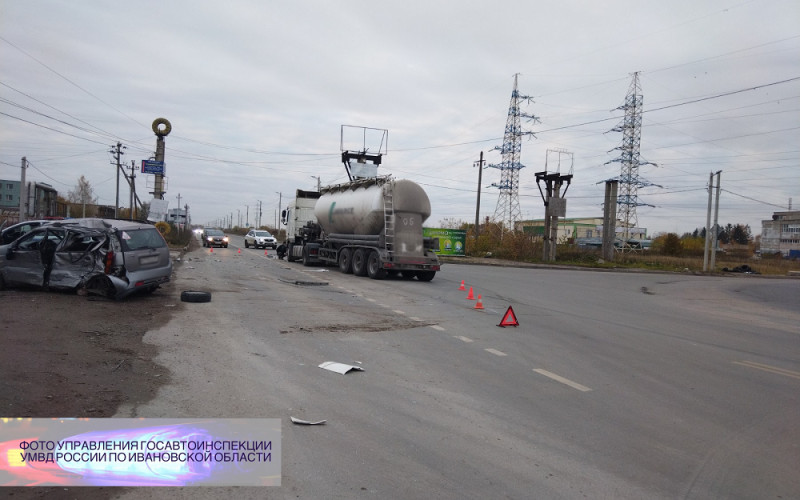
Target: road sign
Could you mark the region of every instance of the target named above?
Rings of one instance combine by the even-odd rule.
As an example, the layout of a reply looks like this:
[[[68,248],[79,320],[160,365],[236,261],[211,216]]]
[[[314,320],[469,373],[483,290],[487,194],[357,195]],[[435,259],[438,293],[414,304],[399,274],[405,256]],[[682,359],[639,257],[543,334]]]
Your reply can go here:
[[[147,174],[157,174],[164,175],[164,166],[165,166],[163,161],[147,160],[142,160],[141,172]]]

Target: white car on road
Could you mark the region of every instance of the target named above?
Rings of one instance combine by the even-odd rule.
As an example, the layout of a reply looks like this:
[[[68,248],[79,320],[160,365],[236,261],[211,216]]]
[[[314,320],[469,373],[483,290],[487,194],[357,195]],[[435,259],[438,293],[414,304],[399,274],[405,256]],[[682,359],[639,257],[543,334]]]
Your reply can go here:
[[[277,240],[271,233],[265,230],[260,230],[252,229],[244,236],[244,244],[245,248],[249,248],[250,246],[265,248],[270,247],[274,249],[277,248]]]

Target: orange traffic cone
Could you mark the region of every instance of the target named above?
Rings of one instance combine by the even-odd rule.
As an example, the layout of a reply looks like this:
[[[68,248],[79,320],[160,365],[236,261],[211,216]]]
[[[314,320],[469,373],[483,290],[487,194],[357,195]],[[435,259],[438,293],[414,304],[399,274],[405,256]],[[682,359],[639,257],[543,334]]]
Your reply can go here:
[[[267,257],[268,255],[268,250],[265,248],[264,252],[264,256]]]
[[[237,253],[241,254],[241,248],[239,248]]]
[[[471,286],[469,289],[469,292],[466,298],[469,300],[475,300],[475,298],[473,294],[473,289]]]
[[[482,303],[482,297],[479,293],[476,304],[474,307],[474,309],[484,309],[484,307]]]
[[[213,247],[210,247],[210,253],[213,253]]]
[[[459,290],[466,290],[465,286],[465,282],[466,281],[462,280],[460,285]]]

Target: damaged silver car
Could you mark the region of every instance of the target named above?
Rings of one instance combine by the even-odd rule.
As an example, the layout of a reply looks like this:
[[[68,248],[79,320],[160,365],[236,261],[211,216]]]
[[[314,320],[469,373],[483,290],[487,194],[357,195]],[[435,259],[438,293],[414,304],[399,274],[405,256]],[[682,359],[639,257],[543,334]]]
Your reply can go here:
[[[169,249],[163,237],[154,226],[137,222],[97,219],[73,219],[67,224],[56,223],[36,228],[8,245],[0,246],[0,289],[9,286],[31,286],[46,289],[77,290],[119,299],[138,292],[151,292],[170,279],[172,266]]]

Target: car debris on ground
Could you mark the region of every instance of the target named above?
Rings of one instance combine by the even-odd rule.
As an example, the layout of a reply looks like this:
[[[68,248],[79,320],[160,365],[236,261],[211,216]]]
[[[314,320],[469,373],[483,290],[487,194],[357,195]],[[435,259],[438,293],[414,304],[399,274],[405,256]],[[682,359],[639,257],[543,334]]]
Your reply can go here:
[[[345,364],[331,361],[327,361],[319,365],[319,367],[327,370],[342,374],[343,375],[351,371],[363,371],[363,368],[359,366]]]

